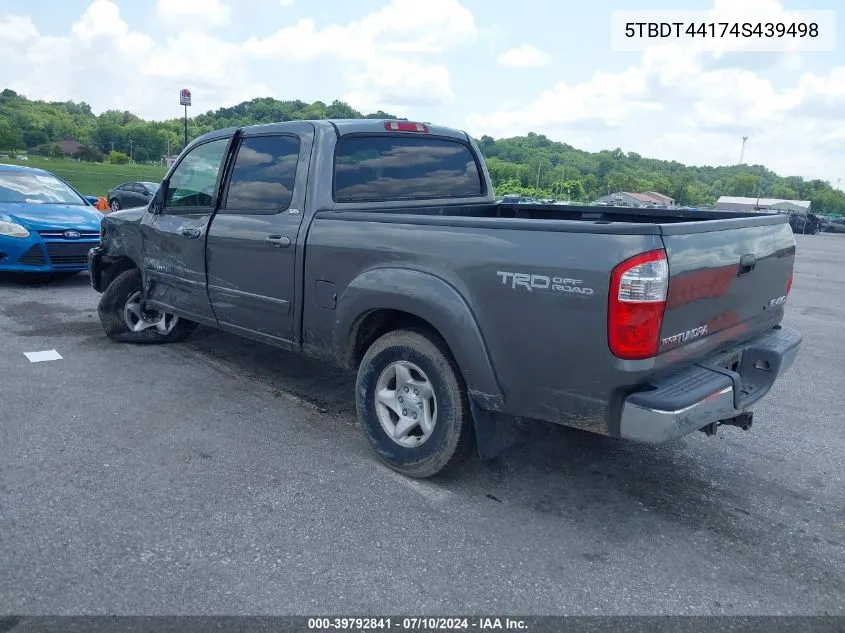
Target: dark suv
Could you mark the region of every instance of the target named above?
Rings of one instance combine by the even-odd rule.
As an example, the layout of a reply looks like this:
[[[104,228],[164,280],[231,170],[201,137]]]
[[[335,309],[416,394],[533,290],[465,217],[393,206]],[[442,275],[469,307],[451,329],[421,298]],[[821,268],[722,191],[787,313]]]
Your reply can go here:
[[[108,204],[111,211],[117,211],[124,208],[142,207],[148,205],[159,188],[159,184],[150,182],[126,182],[108,191],[107,198]]]

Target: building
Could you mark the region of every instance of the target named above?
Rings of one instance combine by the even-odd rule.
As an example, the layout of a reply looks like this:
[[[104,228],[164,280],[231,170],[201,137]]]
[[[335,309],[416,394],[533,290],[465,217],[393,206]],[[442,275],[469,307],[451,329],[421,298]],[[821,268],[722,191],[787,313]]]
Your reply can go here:
[[[70,139],[54,142],[49,142],[39,147],[28,148],[28,153],[36,154],[43,148],[47,148],[51,153],[54,147],[58,147],[60,151],[64,156],[77,158],[82,153],[87,150],[87,146]]]
[[[791,200],[767,198],[735,197],[730,196],[721,196],[716,203],[715,210],[747,212],[746,211],[780,212],[797,212],[806,213],[810,211],[811,205],[810,201]]]
[[[616,206],[647,207],[650,206],[670,206],[674,205],[674,199],[661,193],[651,191],[646,193],[623,192],[619,192],[603,196],[596,200],[596,204]]]
[[[179,156],[180,155],[163,155],[160,162],[162,166],[171,167],[175,163]]]
[[[651,198],[660,201],[659,203],[666,206],[671,206],[675,204],[675,200],[672,198],[661,193],[653,191],[648,191],[644,194]]]
[[[68,139],[55,143],[65,156],[69,156],[76,157],[84,150],[86,146],[72,139]]]

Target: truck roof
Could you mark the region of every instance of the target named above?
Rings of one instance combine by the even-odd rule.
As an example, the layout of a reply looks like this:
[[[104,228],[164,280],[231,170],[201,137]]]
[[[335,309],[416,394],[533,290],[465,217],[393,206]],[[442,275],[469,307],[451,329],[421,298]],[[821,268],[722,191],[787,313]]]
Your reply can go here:
[[[388,123],[418,123],[393,119],[324,119],[320,120],[300,120],[270,123],[247,126],[243,128],[231,127],[213,131],[205,134],[194,140],[191,144],[202,141],[228,135],[240,128],[246,132],[258,131],[275,132],[273,131],[284,132],[294,125],[305,123],[311,123],[317,128],[323,128],[334,127],[341,136],[349,134],[368,133],[383,133],[388,131],[385,126]],[[419,122],[427,128],[429,134],[463,140],[467,140],[467,134],[460,130],[442,126],[433,125],[426,122]]]

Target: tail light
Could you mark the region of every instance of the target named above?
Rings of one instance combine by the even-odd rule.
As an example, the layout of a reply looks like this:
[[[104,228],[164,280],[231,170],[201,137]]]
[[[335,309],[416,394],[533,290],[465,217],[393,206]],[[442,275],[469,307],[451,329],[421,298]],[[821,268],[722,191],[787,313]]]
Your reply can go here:
[[[793,282],[793,271],[790,271],[790,272],[787,283],[786,290],[786,296],[788,297],[790,293],[792,284]]]
[[[637,255],[616,266],[611,275],[608,311],[608,342],[611,352],[619,358],[631,360],[649,358],[657,355],[668,290],[669,270],[665,251],[660,249]]]
[[[387,121],[385,124],[385,129],[389,131],[416,132],[429,133],[429,129],[428,126],[421,123],[417,123],[404,121]]]

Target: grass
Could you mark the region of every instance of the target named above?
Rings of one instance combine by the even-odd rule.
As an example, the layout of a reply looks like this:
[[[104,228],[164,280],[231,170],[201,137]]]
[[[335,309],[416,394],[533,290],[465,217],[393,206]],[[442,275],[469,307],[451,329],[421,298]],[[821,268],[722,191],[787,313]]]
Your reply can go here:
[[[95,163],[77,162],[70,159],[49,159],[42,157],[30,156],[27,161],[9,158],[0,159],[0,162],[40,168],[53,173],[67,182],[84,195],[104,196],[108,190],[124,182],[131,181],[140,181],[161,182],[166,172],[166,167],[135,164],[126,164],[122,165],[106,163],[99,164]]]

